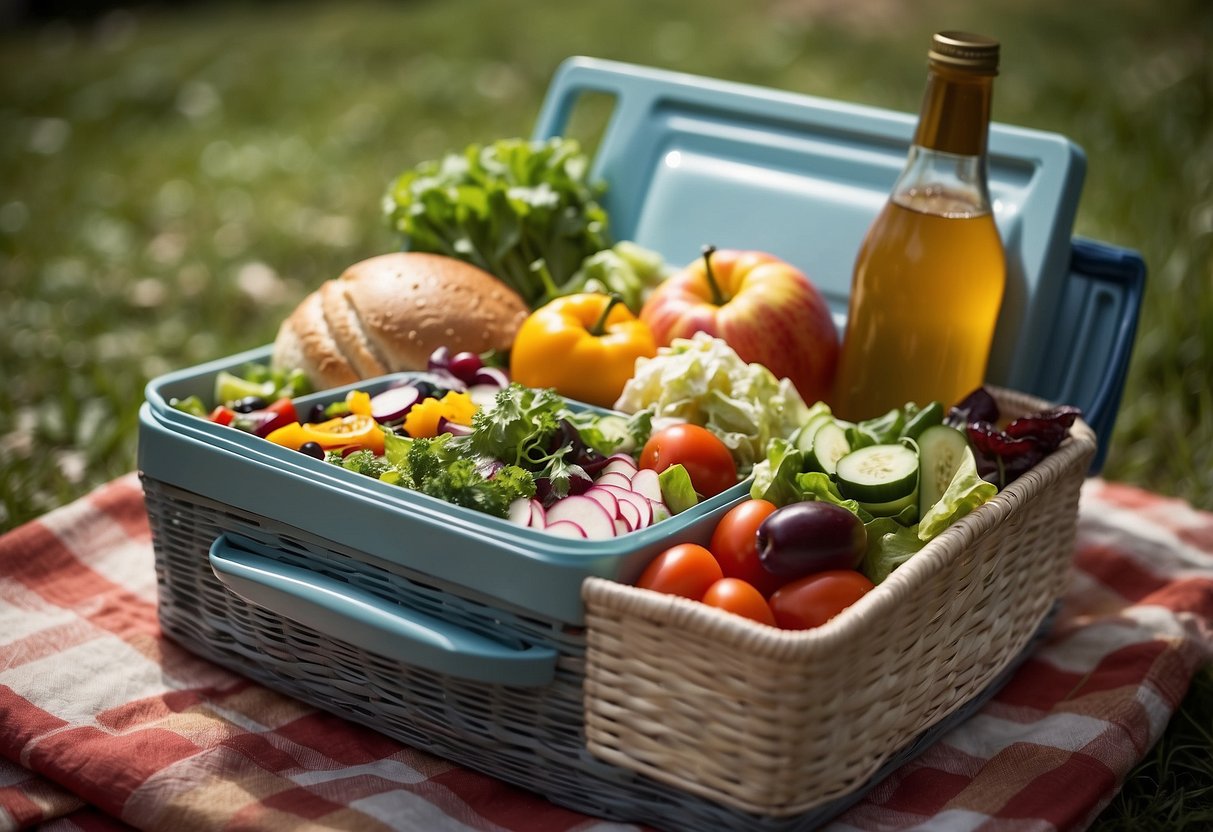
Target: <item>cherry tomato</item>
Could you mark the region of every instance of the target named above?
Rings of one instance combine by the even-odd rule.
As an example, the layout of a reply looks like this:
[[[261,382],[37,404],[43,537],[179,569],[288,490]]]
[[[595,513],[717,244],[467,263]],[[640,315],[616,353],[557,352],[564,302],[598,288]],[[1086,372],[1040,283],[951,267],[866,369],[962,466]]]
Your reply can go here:
[[[654,432],[643,448],[640,458],[640,466],[660,472],[675,464],[682,464],[686,469],[695,490],[702,498],[711,497],[735,485],[738,481],[736,465],[727,446],[708,429],[692,424],[680,424]]]
[[[786,580],[776,576],[765,569],[760,562],[757,531],[764,520],[776,510],[776,506],[767,500],[752,499],[743,502],[731,509],[719,521],[712,535],[709,548],[718,561],[725,576],[738,578],[752,584],[763,595],[768,597]]]
[[[849,570],[831,570],[813,574],[787,584],[776,591],[770,598],[770,606],[779,627],[786,629],[809,629],[823,625],[875,587],[873,583],[860,572]]]
[[[637,582],[638,587],[699,600],[703,597],[708,588],[723,577],[720,566],[710,551],[700,545],[687,543],[675,545],[659,554],[644,571]]]
[[[221,405],[214,408],[210,413],[208,417],[210,421],[222,425],[231,425],[237,413],[231,408]]]
[[[766,600],[754,586],[738,578],[723,578],[710,585],[702,599],[704,604],[722,609],[740,616],[772,626],[776,626],[776,620],[771,609]]]

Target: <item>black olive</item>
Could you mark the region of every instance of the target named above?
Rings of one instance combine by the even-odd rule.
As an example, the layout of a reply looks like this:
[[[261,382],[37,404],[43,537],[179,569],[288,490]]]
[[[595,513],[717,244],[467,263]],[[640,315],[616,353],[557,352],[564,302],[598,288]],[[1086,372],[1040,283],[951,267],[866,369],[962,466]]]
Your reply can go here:
[[[232,409],[239,413],[247,413],[267,408],[269,403],[265,398],[258,396],[247,396],[231,404]]]
[[[298,450],[303,453],[314,458],[322,460],[326,457],[324,450],[320,444],[314,441],[309,441],[302,444]]]

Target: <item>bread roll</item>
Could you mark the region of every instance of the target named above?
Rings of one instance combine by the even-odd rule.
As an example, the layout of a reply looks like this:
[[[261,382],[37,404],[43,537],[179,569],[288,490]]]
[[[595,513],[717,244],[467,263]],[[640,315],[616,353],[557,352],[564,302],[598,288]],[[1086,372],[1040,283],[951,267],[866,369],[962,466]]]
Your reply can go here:
[[[457,351],[508,350],[529,309],[519,295],[492,275],[468,263],[442,255],[413,252],[399,252],[373,257],[350,266],[338,279],[330,280],[305,298],[281,324],[274,346],[271,362],[275,367],[303,369],[317,389],[338,386],[390,372],[425,369],[430,354],[441,345]]]

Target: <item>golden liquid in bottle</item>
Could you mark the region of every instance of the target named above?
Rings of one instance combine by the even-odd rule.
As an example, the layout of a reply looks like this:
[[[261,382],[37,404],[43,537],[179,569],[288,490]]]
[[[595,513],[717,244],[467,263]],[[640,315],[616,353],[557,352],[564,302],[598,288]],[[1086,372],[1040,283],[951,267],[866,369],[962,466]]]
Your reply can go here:
[[[989,211],[975,206],[962,195],[910,191],[894,195],[869,231],[856,262],[846,335],[838,373],[833,408],[838,417],[855,421],[875,417],[911,401],[922,405],[936,399],[948,407],[982,384],[1005,285],[1005,255],[995,222]]]

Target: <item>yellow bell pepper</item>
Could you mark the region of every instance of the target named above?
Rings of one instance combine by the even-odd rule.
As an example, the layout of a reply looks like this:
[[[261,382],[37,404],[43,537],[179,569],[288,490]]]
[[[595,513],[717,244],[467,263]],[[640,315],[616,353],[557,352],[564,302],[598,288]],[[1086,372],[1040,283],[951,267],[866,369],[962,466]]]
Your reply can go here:
[[[636,358],[656,356],[656,344],[648,325],[637,319],[616,296],[598,293],[579,293],[555,299],[532,312],[521,325],[511,349],[511,377],[516,382],[534,388],[550,387],[566,397],[604,407],[613,406],[628,379],[633,375]]]

